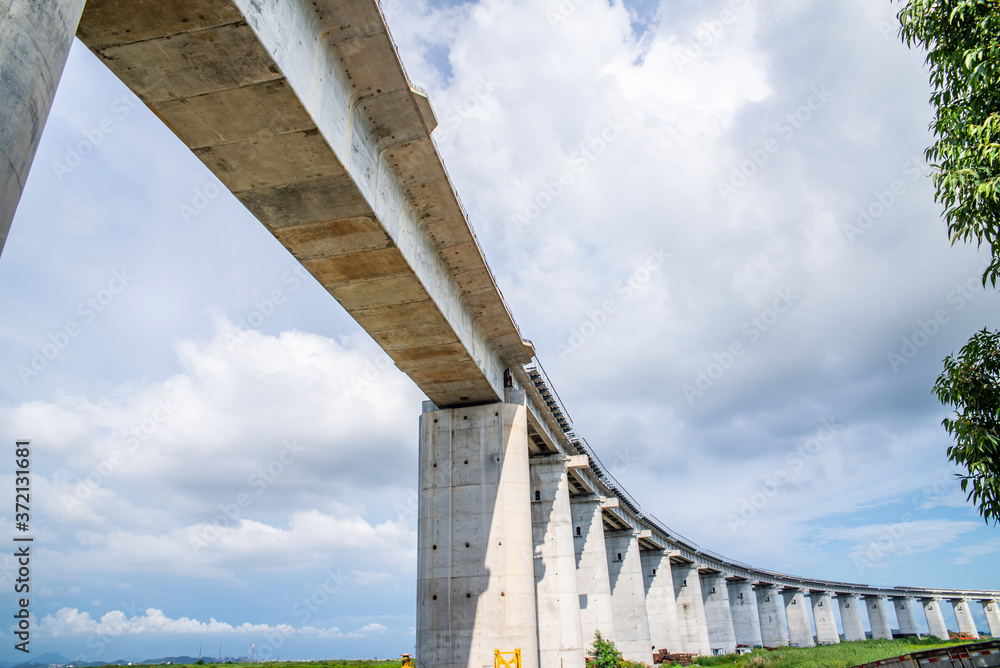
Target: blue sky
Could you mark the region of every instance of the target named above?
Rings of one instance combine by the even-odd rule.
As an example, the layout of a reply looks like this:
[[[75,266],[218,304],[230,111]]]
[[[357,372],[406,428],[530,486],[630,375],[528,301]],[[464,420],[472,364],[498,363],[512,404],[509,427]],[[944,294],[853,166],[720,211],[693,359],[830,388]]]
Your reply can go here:
[[[944,410],[929,393],[944,358],[983,326],[997,327],[996,295],[978,285],[982,257],[973,247],[950,246],[922,157],[930,114],[922,56],[899,45],[891,3],[846,2],[523,2],[485,0],[479,3],[384,2],[387,19],[413,82],[429,90],[440,124],[435,137],[507,301],[583,435],[646,511],[706,548],[764,568],[824,579],[879,584],[1000,589],[1000,535],[969,509],[945,459]],[[0,429],[5,440],[33,440],[34,648],[97,661],[171,654],[245,654],[250,645],[286,658],[398,655],[414,646],[416,437],[421,395],[331,298],[164,127],[81,44],[75,44],[0,264]],[[2,660],[19,660],[6,641]],[[553,185],[568,169],[570,186]]]

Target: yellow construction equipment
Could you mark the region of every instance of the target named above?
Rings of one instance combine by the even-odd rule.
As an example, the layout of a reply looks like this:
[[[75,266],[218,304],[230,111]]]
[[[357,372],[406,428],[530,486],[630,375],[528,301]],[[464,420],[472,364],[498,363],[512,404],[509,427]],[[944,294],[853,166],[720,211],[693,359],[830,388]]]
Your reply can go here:
[[[521,651],[519,647],[512,652],[502,652],[498,649],[495,650],[495,663],[494,668],[521,668]]]

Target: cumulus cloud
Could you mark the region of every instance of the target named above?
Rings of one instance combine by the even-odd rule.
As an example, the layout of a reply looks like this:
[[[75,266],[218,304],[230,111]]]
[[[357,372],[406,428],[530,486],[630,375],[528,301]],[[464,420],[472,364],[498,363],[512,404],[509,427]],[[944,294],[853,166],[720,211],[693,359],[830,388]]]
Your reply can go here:
[[[966,565],[972,563],[980,557],[1000,552],[1000,538],[989,540],[979,544],[955,548],[954,551],[960,554],[949,562],[953,565]]]
[[[142,614],[130,617],[120,610],[109,611],[98,619],[94,619],[89,613],[72,608],[61,608],[54,614],[46,615],[39,620],[37,628],[39,633],[54,637],[98,635],[105,638],[112,638],[129,635],[234,635],[276,633],[283,637],[360,638],[373,633],[384,633],[388,628],[376,622],[366,624],[357,630],[344,633],[337,628],[295,627],[285,624],[274,625],[243,623],[236,625],[211,619],[206,622],[186,617],[172,619],[159,610],[151,607]]]

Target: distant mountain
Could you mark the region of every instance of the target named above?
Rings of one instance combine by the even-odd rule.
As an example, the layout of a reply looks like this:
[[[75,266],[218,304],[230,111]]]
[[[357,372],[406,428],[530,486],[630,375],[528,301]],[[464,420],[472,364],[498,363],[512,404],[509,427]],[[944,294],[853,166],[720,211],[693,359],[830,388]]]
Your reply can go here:
[[[85,662],[73,661],[56,652],[46,652],[34,657],[32,661],[16,664],[8,662],[0,662],[0,668],[47,668],[54,663],[65,666],[71,665],[75,668],[92,668],[97,666],[114,665],[127,665],[131,662],[135,665],[148,664],[193,664],[199,659],[189,656],[178,656],[149,659],[139,662],[132,662],[122,659],[111,661],[103,661]]]
[[[180,664],[193,664],[198,660],[196,657],[188,656],[177,656],[173,657],[167,657],[145,660],[140,663],[147,664],[161,664],[165,663]]]

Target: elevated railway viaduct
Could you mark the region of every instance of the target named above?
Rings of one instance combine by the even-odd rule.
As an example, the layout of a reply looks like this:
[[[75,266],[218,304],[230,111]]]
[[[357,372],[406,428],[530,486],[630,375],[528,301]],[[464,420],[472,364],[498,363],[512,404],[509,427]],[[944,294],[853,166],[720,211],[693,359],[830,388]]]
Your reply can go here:
[[[583,668],[585,650],[596,629],[615,640],[627,659],[651,662],[653,648],[696,653],[734,650],[737,645],[801,645],[839,641],[835,607],[847,640],[864,638],[862,608],[874,637],[890,637],[887,605],[891,600],[901,633],[916,633],[918,605],[933,635],[947,636],[940,605],[953,604],[961,632],[977,635],[971,612],[974,601],[983,604],[992,635],[1000,635],[999,592],[880,587],[806,579],[755,568],[702,549],[645,513],[575,433],[567,413],[504,302],[432,139],[436,121],[426,94],[410,85],[376,0],[0,0],[0,245],[5,240],[74,35],[84,42],[186,145],[358,322],[428,397],[420,422],[417,629],[417,659],[427,667],[490,666],[495,650],[521,649],[524,668]]]

